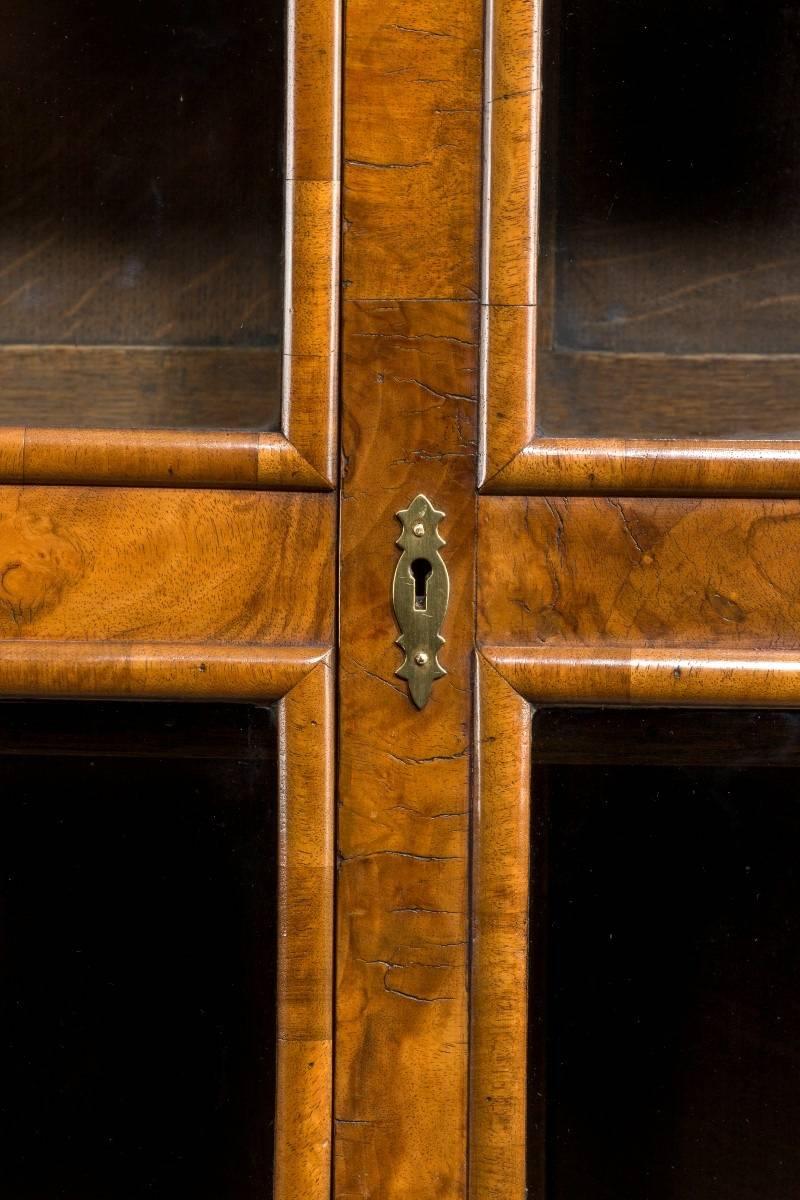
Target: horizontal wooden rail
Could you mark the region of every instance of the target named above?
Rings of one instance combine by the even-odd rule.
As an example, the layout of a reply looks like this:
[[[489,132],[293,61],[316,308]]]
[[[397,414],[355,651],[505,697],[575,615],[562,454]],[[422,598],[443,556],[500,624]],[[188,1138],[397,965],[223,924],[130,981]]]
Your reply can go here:
[[[270,647],[247,645],[193,645],[164,643],[82,642],[16,640],[0,642],[0,697],[115,698],[252,701],[267,702],[282,698],[319,663],[328,661],[330,651],[324,647]]]
[[[748,652],[718,655],[704,651],[597,649],[580,647],[555,650],[492,646],[483,648],[483,654],[517,692],[532,702],[558,704],[706,705],[747,707],[800,705],[800,656],[797,652],[781,653]]]

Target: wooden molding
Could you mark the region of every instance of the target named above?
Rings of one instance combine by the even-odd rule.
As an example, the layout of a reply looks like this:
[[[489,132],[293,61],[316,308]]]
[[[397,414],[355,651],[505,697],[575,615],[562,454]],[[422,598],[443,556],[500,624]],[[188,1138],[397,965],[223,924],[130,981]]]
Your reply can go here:
[[[327,655],[282,697],[278,706],[280,773],[277,1066],[274,1200],[328,1200],[330,1194],[332,1138],[333,1036],[334,777],[334,715],[333,676]]]
[[[540,234],[541,38],[541,6],[538,0],[490,0],[486,26],[490,32],[484,107],[485,142],[482,317],[481,326],[481,438],[478,480],[482,490],[496,494],[607,494],[715,496],[797,495],[800,490],[800,440],[660,439],[608,437],[541,437],[536,435],[537,305],[538,247]],[[676,389],[701,391],[703,401],[725,409],[725,399],[738,380],[760,370],[766,399],[778,390],[791,395],[797,368],[796,357],[777,356],[727,365],[724,372],[715,374],[713,355],[679,360]],[[639,390],[663,385],[664,356],[627,356]],[[598,385],[598,405],[618,402],[621,383],[615,375],[604,392]],[[611,356],[583,356],[595,358],[598,371]]]
[[[477,655],[477,766],[473,849],[470,1125],[470,1200],[525,1200],[531,1179],[541,1179],[542,1164],[525,1165],[527,987],[536,987],[535,975],[528,979],[529,866],[532,756],[531,706],[547,704],[608,704],[725,707],[800,707],[800,658],[797,653],[744,652],[720,655],[704,650],[648,650],[581,648],[484,647]]]
[[[277,432],[165,429],[50,428],[38,426],[0,428],[0,483],[38,483],[331,490],[336,477],[340,159],[341,7],[336,0],[290,0],[287,17],[287,174],[285,196],[285,258],[281,425]],[[60,355],[55,369],[43,368],[37,346],[0,348],[0,379],[5,356],[13,355],[17,373],[34,369],[36,387],[41,394],[59,386],[59,376],[91,358],[97,388],[103,388],[110,361],[121,348],[79,347],[52,347],[46,352]],[[147,371],[159,387],[165,351],[133,347],[134,369]],[[209,354],[177,351],[170,353],[191,363]],[[235,354],[225,360],[230,370],[237,362]]]
[[[523,1200],[526,1196],[526,1075],[523,1062],[527,1033],[528,958],[528,904],[531,744],[530,705],[484,657],[476,655],[476,797],[473,807],[471,1009],[470,1024],[470,1200]]]
[[[638,495],[739,497],[764,496],[797,497],[800,493],[800,442],[789,441],[577,439],[533,438],[487,481],[482,490],[490,494],[607,495]]]
[[[276,703],[280,749],[278,871],[277,1091],[276,1096],[274,1200],[329,1200],[330,1188],[333,1061],[333,762],[334,726],[331,652],[323,648],[243,646],[5,641],[0,643],[0,694],[5,698],[145,699]]]

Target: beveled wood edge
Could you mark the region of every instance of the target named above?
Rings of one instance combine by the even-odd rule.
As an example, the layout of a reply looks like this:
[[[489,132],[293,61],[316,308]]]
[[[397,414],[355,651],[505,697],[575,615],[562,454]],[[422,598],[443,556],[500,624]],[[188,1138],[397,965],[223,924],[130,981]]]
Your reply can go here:
[[[800,706],[800,651],[786,652],[746,651],[719,653],[707,650],[660,648],[648,649],[576,647],[540,648],[510,646],[482,646],[481,654],[529,704],[611,704],[674,706],[789,707]]]
[[[333,786],[334,729],[332,651],[324,647],[270,647],[242,645],[94,642],[0,641],[0,698],[138,699],[277,703],[279,759],[277,1058],[274,1200],[328,1200],[330,1192],[333,1064],[332,1032],[334,819]]]
[[[534,438],[481,486],[485,494],[620,495],[747,498],[760,496],[793,497],[800,495],[800,441],[744,440],[720,440],[580,439]]]
[[[287,8],[287,57],[284,324],[283,331],[282,434],[327,488],[335,487],[337,466],[338,364],[340,246],[342,47],[342,7],[339,0],[289,0]]]
[[[0,432],[0,483],[123,486],[257,488],[272,490],[331,490],[331,485],[282,433],[218,432],[171,430],[128,430],[1,427]]]
[[[341,45],[341,6],[338,0],[289,0],[287,22],[287,159],[281,431],[251,431],[144,429],[118,430],[21,426],[0,428],[0,483],[22,483],[333,490],[336,481],[340,171]]]
[[[274,1200],[328,1200],[331,1190],[333,1107],[333,956],[334,894],[334,679],[327,662],[316,667],[279,702],[280,790],[277,1096],[275,1146]]]
[[[708,496],[797,496],[800,492],[800,440],[561,438],[537,437],[535,419],[537,262],[539,231],[539,147],[541,108],[541,55],[540,0],[487,0],[488,53],[486,70],[482,320],[481,335],[479,489],[490,494],[578,494]]]
[[[525,1053],[528,1005],[528,923],[532,740],[531,711],[538,704],[575,705],[616,704],[685,707],[800,707],[800,652],[746,652],[719,654],[703,650],[498,647],[486,646],[476,652],[476,792],[474,801],[470,1058],[470,1200],[525,1200],[527,1194],[525,1141],[526,1103]],[[543,1200],[533,1188],[531,1200]],[[541,1179],[542,1163],[534,1173]]]
[[[330,665],[332,651],[327,646],[268,646],[253,644],[187,643],[104,641],[61,641],[42,639],[0,640],[0,698],[153,699],[271,703],[280,700],[320,664]]]
[[[469,1114],[469,1200],[526,1200],[526,1076],[523,1066],[527,1034],[528,909],[531,734],[530,706],[483,655],[476,654],[476,766],[472,840]]]

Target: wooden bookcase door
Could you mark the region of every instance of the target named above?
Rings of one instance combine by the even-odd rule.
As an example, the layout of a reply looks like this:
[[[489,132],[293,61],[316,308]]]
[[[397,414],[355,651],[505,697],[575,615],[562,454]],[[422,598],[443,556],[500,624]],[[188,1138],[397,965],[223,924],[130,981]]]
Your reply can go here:
[[[763,16],[756,36],[742,9],[715,23],[710,5],[692,6],[678,16],[619,5],[612,17],[588,6],[572,17],[554,0],[494,0],[488,11],[482,347],[485,417],[481,441],[480,481],[487,492],[527,494],[793,495],[798,455],[795,379],[798,364],[791,243],[794,199],[782,186],[792,175],[791,107],[781,98],[792,72],[792,38],[777,7]],[[725,157],[730,138],[740,146],[740,154]]]
[[[798,1099],[781,1065],[796,1053],[798,1028],[780,940],[792,922],[791,877],[780,853],[781,789],[792,773],[791,754],[769,731],[793,729],[798,709],[797,504],[796,349],[788,289],[770,272],[795,269],[791,256],[759,254],[771,237],[781,240],[785,213],[778,189],[764,210],[752,189],[738,209],[719,156],[729,135],[758,157],[770,111],[784,111],[773,14],[764,14],[747,54],[773,56],[773,83],[741,110],[691,103],[737,62],[737,30],[725,24],[727,58],[710,32],[710,5],[650,22],[632,4],[570,13],[555,3],[495,0],[488,13],[483,261],[481,458],[476,560],[475,773],[472,809],[469,1197],[488,1200],[700,1191],[744,1196],[796,1171],[780,1121]],[[781,900],[747,884],[752,874],[785,891]],[[695,138],[706,139],[692,180],[685,175]],[[766,942],[774,951],[749,977],[749,965]],[[673,93],[658,91],[667,57]],[[756,1094],[779,1105],[768,1117]],[[715,121],[722,141],[708,145]],[[717,943],[733,952],[725,965]]]
[[[50,1],[10,6],[2,53],[6,151],[0,244],[0,703],[4,715],[4,987],[6,1188],[18,1196],[172,1194],[322,1200],[330,1197],[333,1066],[334,698],[339,211],[340,7],[328,0],[272,4],[138,5],[128,11]]]

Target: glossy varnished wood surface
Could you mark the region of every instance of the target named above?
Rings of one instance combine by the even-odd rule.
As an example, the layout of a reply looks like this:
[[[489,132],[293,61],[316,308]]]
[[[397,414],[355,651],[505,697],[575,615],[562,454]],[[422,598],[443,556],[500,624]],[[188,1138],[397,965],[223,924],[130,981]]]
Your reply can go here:
[[[485,647],[484,657],[522,695],[532,703],[568,704],[697,705],[744,707],[795,707],[800,701],[800,682],[797,651],[776,651],[769,653],[742,650],[736,653],[705,650],[680,650],[664,647],[626,651],[616,647],[605,652],[588,646],[561,651],[528,647]]]
[[[467,953],[470,697],[473,565],[482,5],[472,2],[455,7],[436,0],[392,8],[356,0],[347,10],[345,133],[341,590],[338,935],[335,1195],[343,1200],[463,1200],[466,1184]],[[452,589],[441,660],[449,675],[436,683],[427,708],[418,712],[394,672],[403,660],[391,607],[391,581],[398,557],[396,512],[422,491],[447,514],[440,527]]]
[[[794,496],[798,494],[798,469],[800,465],[800,443],[783,441],[683,440],[534,438],[487,482],[484,491],[496,494],[710,496],[742,497],[763,495]]]
[[[273,490],[325,490],[329,485],[282,433],[224,432],[219,433],[167,430],[143,430],[133,433],[124,430],[0,427],[0,475],[7,482],[55,484],[83,484],[245,488],[264,487]]]
[[[491,37],[485,90],[484,263],[482,302],[482,419],[481,478],[488,480],[535,436],[535,374],[536,364],[539,135],[541,96],[539,80],[540,12],[532,0],[489,0],[486,25]]]
[[[173,700],[273,702],[283,697],[321,663],[329,663],[330,650],[321,648],[273,646],[227,646],[209,643],[195,645],[167,642],[36,641],[20,639],[0,641],[0,692],[5,697],[25,698],[46,697],[97,699],[131,698]]]
[[[795,566],[800,545],[800,502],[775,500],[746,501],[628,498],[482,498],[480,502],[480,564],[478,603],[479,643],[555,646],[664,646],[756,648],[766,651],[791,649],[799,645],[800,589]]]
[[[521,1200],[526,1194],[526,1147],[525,1126],[527,1082],[524,1067],[527,1031],[528,957],[528,893],[529,889],[531,724],[529,705],[484,657],[476,662],[476,789],[473,824],[470,1086],[470,1200]]]
[[[293,1200],[300,1196],[315,1200],[329,1200],[331,1177],[333,1065],[333,907],[334,885],[334,677],[327,658],[303,677],[281,700],[278,708],[280,805],[279,840],[277,1071],[274,1200]]]
[[[104,638],[131,640],[261,642],[281,645],[330,644],[332,637],[334,564],[334,499],[321,494],[90,488],[6,488],[0,488],[0,638],[89,640]]]

